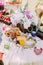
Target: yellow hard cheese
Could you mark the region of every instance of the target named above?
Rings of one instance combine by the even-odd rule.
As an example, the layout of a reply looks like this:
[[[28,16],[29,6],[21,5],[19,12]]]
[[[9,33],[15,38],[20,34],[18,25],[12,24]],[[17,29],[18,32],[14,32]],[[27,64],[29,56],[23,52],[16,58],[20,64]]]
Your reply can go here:
[[[27,38],[26,37],[25,35],[20,35],[22,36],[17,36],[16,38],[18,42],[19,40],[19,44],[22,46],[24,46],[25,43]]]
[[[20,45],[24,46],[25,42],[25,40],[19,40]]]

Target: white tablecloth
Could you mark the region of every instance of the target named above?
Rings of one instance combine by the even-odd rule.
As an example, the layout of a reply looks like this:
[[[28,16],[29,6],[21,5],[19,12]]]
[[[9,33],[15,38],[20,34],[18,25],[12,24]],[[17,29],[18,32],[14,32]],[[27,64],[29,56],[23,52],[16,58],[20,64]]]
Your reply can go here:
[[[0,52],[3,52],[5,54],[3,55],[3,62],[4,62],[4,65],[43,65],[43,52],[40,55],[37,55],[34,53],[34,48],[32,48],[30,49],[29,47],[28,49],[25,49],[20,46],[19,48],[14,42],[11,42],[7,40],[6,36],[4,35],[4,31],[3,31],[2,41],[0,45]],[[37,41],[37,43],[36,46],[37,48],[43,48],[43,40],[39,39],[38,37],[35,37]],[[10,49],[9,50],[4,48],[4,46],[5,44],[10,44]],[[1,25],[0,27],[1,27],[1,30],[3,26],[5,26],[5,25]],[[1,26],[2,26],[2,27]]]
[[[43,53],[40,55],[36,55],[33,50],[34,50],[34,48],[30,49],[24,49],[21,47],[17,47],[14,42],[14,45],[13,42],[9,42],[5,40],[1,43],[0,50],[0,52],[4,52],[3,60],[5,64],[6,65],[8,65],[10,62],[10,65],[23,65],[27,64],[28,65],[28,63],[33,64],[31,65],[35,64],[38,65],[38,64],[39,61],[40,63],[39,64],[41,65],[41,63],[42,63],[43,61]],[[43,41],[41,40],[37,42],[39,43],[36,44],[37,47],[42,48],[43,48]],[[6,43],[10,43],[10,49],[8,50],[4,48],[4,44],[8,44]]]

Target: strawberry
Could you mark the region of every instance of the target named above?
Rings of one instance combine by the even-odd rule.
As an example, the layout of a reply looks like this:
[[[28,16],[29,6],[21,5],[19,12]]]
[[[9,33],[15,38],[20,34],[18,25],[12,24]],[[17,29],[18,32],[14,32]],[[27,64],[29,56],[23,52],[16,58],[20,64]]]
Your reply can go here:
[[[9,17],[5,19],[7,20],[5,21],[10,21],[10,17]]]

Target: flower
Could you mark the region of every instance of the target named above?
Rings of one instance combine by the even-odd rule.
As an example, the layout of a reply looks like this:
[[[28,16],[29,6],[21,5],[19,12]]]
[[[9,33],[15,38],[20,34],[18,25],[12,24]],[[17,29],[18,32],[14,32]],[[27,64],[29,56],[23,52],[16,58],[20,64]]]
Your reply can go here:
[[[26,16],[29,20],[30,16],[30,11],[26,11]]]

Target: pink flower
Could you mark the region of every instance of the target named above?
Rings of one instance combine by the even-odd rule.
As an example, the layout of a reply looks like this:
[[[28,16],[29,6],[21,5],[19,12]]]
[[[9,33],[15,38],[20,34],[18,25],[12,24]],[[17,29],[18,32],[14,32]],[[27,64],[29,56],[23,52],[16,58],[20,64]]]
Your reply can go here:
[[[26,11],[26,16],[29,20],[30,16],[30,11]]]
[[[7,27],[3,27],[2,30],[4,31],[6,28]]]

